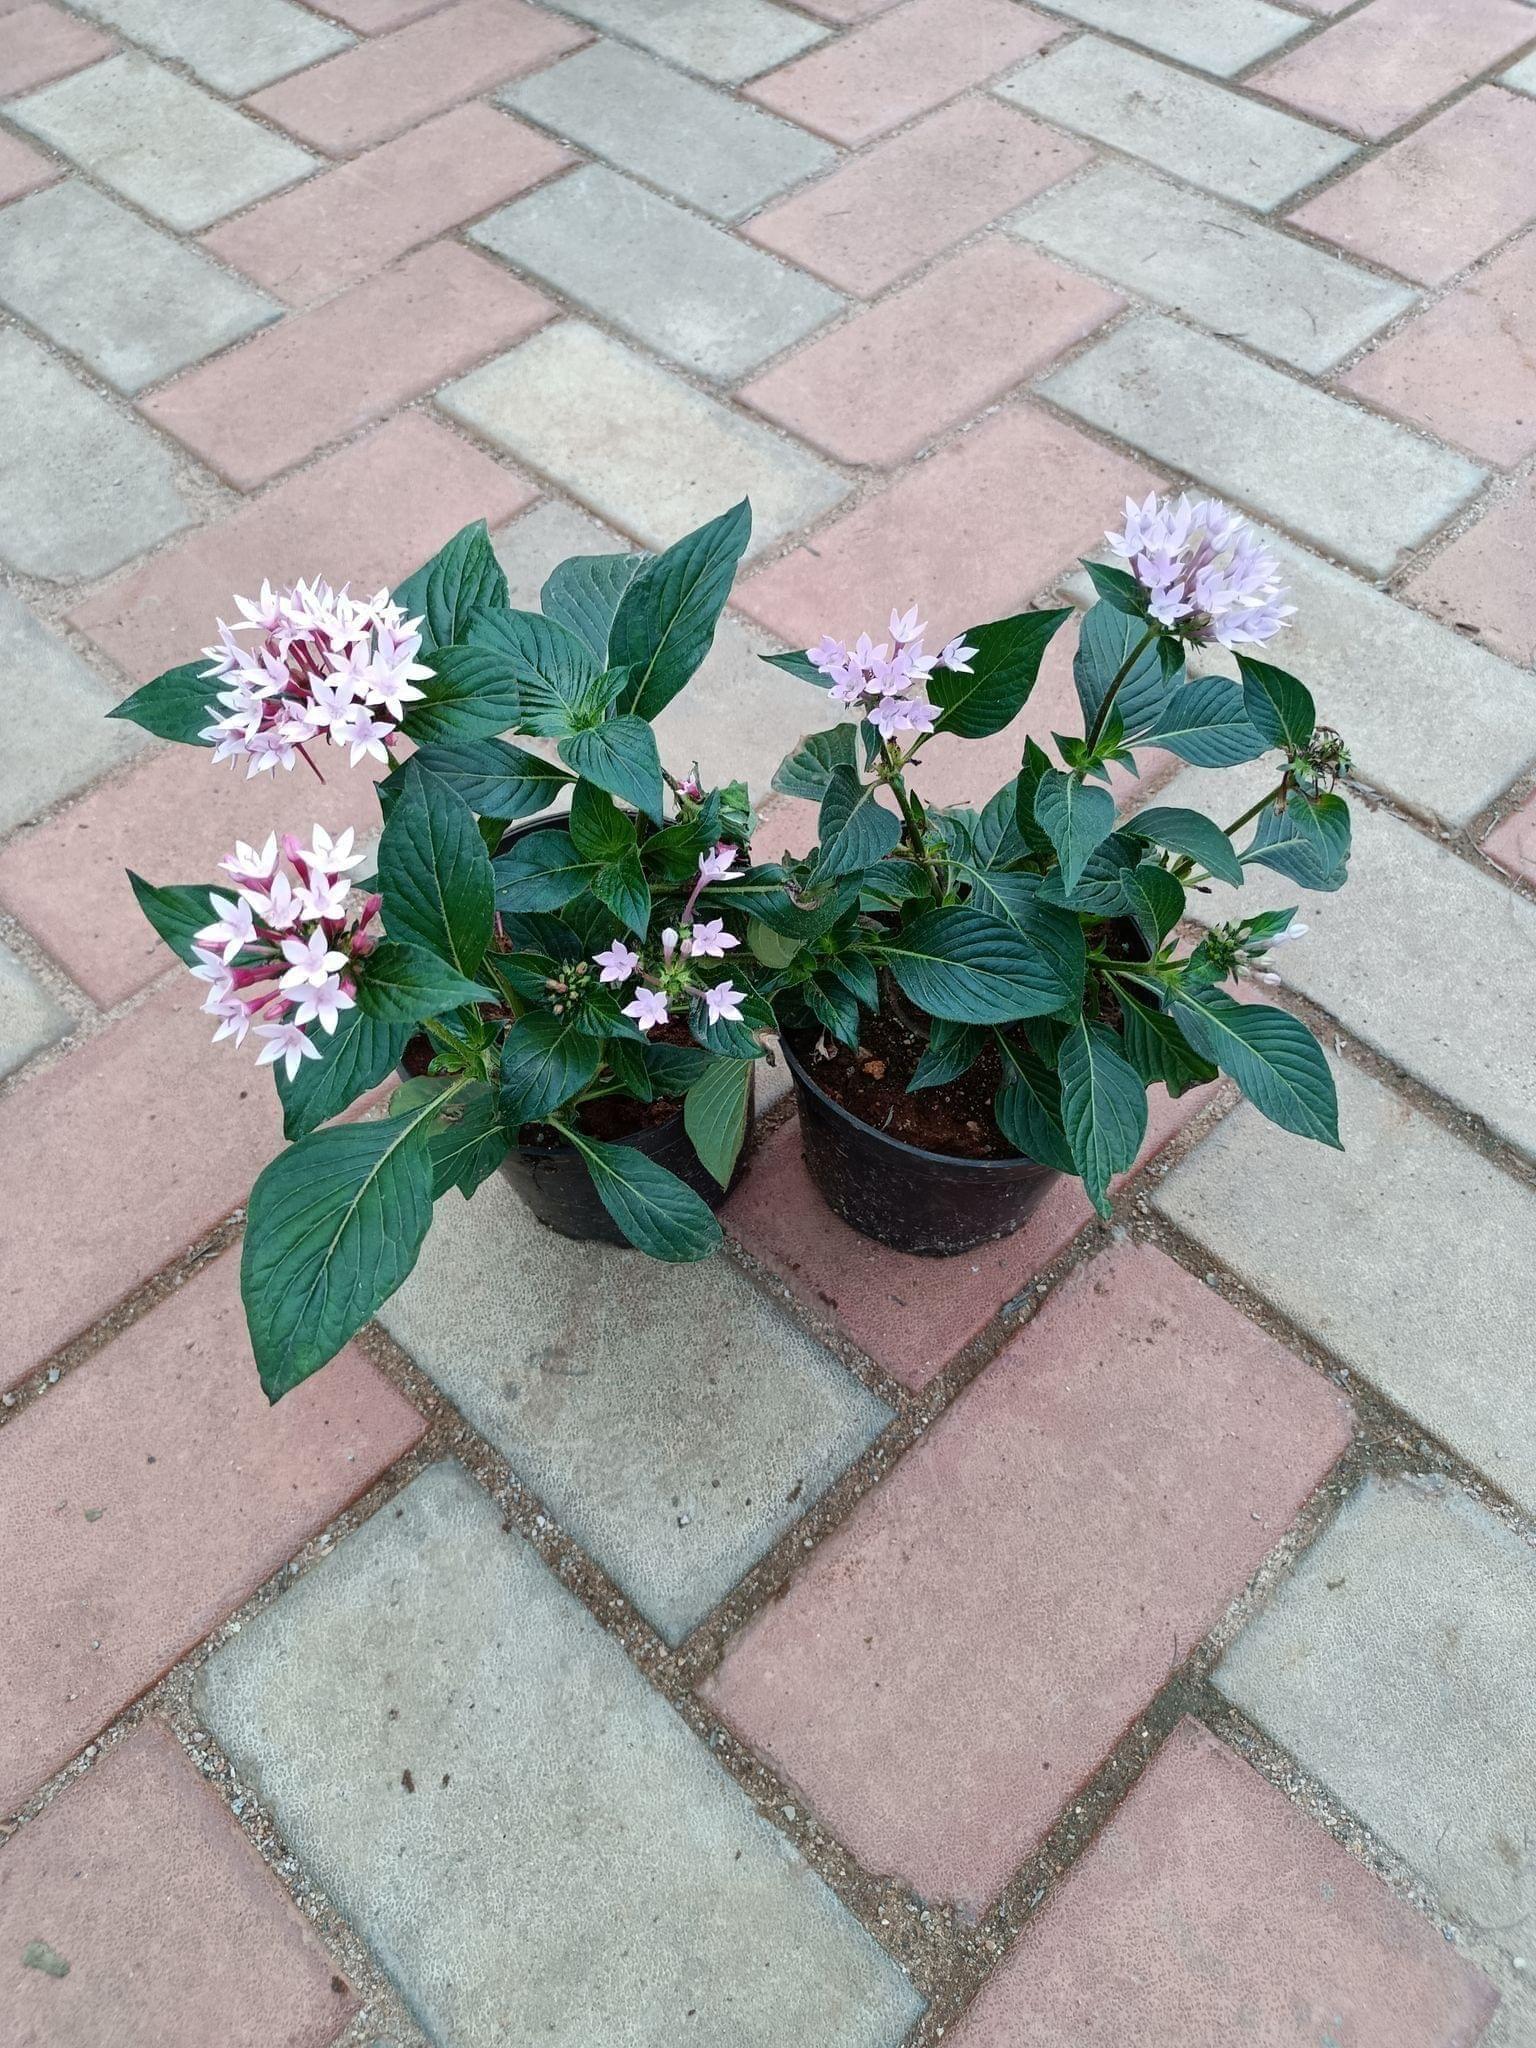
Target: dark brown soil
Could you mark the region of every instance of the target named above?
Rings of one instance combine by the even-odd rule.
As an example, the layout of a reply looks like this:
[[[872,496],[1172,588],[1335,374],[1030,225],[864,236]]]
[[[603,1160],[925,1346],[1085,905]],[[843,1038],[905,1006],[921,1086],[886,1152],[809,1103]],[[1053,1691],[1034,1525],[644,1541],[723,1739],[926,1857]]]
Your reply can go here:
[[[1003,1159],[1019,1156],[998,1129],[991,1105],[1002,1078],[1001,1058],[990,1044],[969,1072],[949,1084],[905,1092],[927,1046],[926,1036],[913,1031],[888,1006],[865,1022],[857,1054],[811,1030],[790,1034],[793,1051],[824,1092],[861,1121],[921,1149],[962,1158]],[[832,1058],[819,1057],[817,1045],[832,1046]]]

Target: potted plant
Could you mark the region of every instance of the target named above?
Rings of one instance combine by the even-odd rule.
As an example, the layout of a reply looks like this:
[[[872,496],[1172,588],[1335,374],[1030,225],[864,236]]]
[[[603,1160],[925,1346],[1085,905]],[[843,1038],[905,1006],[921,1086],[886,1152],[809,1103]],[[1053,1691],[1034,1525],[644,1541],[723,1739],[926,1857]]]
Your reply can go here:
[[[1217,501],[1128,501],[1125,529],[1108,537],[1119,562],[1085,564],[1098,598],[1082,618],[1073,668],[1084,733],[1054,736],[1056,760],[1031,738],[1018,771],[980,810],[925,806],[909,777],[931,735],[983,741],[1005,729],[1029,699],[1046,646],[1072,616],[1068,608],[1029,612],[977,627],[928,656],[917,611],[891,615],[888,636],[767,658],[827,690],[846,717],[802,741],[776,774],[777,789],[819,803],[819,844],[775,871],[794,902],[817,912],[814,933],[751,932],[793,1075],[808,1169],[830,1206],[861,1232],[910,1252],[954,1254],[1017,1229],[1057,1174],[1077,1174],[1102,1216],[1112,1178],[1132,1165],[1145,1135],[1149,1087],[1177,1094],[1224,1071],[1263,1114],[1285,1129],[1338,1146],[1336,1094],[1324,1055],[1302,1023],[1280,1008],[1234,999],[1226,982],[1279,979],[1261,965],[1268,949],[1303,934],[1290,909],[1257,911],[1185,945],[1178,934],[1190,893],[1265,869],[1310,889],[1333,890],[1346,880],[1349,812],[1335,786],[1349,758],[1298,679],[1252,654],[1290,618],[1275,564],[1252,529]],[[1136,749],[1161,749],[1197,767],[1222,768],[1277,753],[1273,789],[1225,826],[1192,809],[1153,805],[1122,817],[1109,786],[1113,770],[1136,771]],[[1237,676],[1187,673],[1190,648],[1235,649]]]
[[[513,610],[483,522],[465,529],[402,586],[361,601],[318,582],[237,601],[242,617],[210,650],[139,689],[113,713],[263,774],[375,758],[383,823],[372,877],[352,832],[273,835],[261,849],[237,844],[213,884],[131,884],[149,921],[204,985],[216,1040],[251,1044],[275,1074],[289,1146],[259,1176],[250,1197],[242,1260],[243,1301],[262,1384],[274,1401],[329,1360],[413,1269],[437,1199],[504,1169],[543,1220],[568,1234],[629,1243],[663,1260],[700,1259],[720,1242],[714,1209],[735,1173],[750,1115],[753,1070],[772,1013],[734,970],[744,931],[722,904],[752,827],[746,788],[664,771],[650,723],[703,661],[751,527],[745,501],[663,552],[573,558],[552,572],[536,612]],[[333,1122],[404,1065],[381,1118]]]

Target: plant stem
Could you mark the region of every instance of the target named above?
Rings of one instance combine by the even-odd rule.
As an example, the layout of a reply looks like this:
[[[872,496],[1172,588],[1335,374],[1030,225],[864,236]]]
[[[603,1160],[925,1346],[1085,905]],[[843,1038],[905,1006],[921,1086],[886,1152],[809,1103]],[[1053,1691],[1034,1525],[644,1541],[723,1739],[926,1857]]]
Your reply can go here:
[[[1225,835],[1229,838],[1254,818],[1278,797],[1282,796],[1288,789],[1290,778],[1287,774],[1276,787],[1252,805],[1223,829]],[[1184,855],[1176,862],[1171,871],[1178,880],[1187,881],[1194,871],[1196,864],[1194,856]]]
[[[881,757],[884,768],[884,779],[890,787],[902,814],[907,840],[913,855],[927,873],[936,902],[942,901],[943,893],[938,872],[926,849],[923,815],[919,801],[908,792],[901,772],[902,760],[890,741],[881,739]]]
[[[1096,747],[1121,686],[1147,649],[1158,637],[1158,627],[1154,625],[1148,627],[1140,642],[1127,657],[1113,678],[1096,714],[1086,738],[1090,750]]]

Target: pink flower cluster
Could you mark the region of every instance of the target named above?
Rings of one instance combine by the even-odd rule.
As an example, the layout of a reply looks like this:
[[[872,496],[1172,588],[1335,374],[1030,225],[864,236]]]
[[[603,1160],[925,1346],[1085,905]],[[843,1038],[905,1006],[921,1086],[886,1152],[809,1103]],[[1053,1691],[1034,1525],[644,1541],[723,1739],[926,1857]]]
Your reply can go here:
[[[706,959],[724,960],[726,953],[740,945],[739,939],[725,929],[723,919],[689,921],[701,889],[713,882],[731,879],[738,873],[734,865],[737,849],[724,841],[700,857],[698,876],[682,913],[681,929],[669,927],[660,934],[661,959],[647,970],[642,953],[619,939],[593,956],[603,984],[622,987],[637,975],[649,975],[654,986],[640,985],[621,1014],[632,1019],[643,1035],[669,1021],[671,1002],[687,1005],[694,996],[702,996],[710,1023],[742,1021],[745,993],[727,979],[710,985],[698,980],[693,963]]]
[[[214,665],[203,674],[225,685],[207,710],[214,722],[200,736],[215,743],[214,759],[244,758],[249,776],[278,768],[291,769],[309,742],[322,738],[349,751],[352,766],[367,756],[385,763],[407,702],[423,697],[415,684],[432,673],[415,659],[421,646],[420,619],[408,620],[386,590],[359,601],[317,579],[275,592],[266,581],[256,602],[235,597],[244,618],[232,628],[219,620],[220,645],[203,650]]]
[[[1286,603],[1278,564],[1249,523],[1219,500],[1161,499],[1151,493],[1141,505],[1127,498],[1125,529],[1105,534],[1108,542],[1149,594],[1149,617],[1193,643],[1232,646],[1267,642],[1294,616],[1295,607]]]
[[[964,645],[962,636],[951,640],[938,655],[924,654],[922,639],[927,625],[918,621],[918,607],[914,605],[903,615],[892,609],[889,620],[890,641],[875,645],[865,632],[852,650],[828,635],[805,653],[816,668],[832,680],[831,696],[840,703],[858,707],[887,742],[901,732],[932,733],[937,712],[926,696],[925,682],[935,667],[970,674],[969,661],[978,649]]]
[[[356,965],[378,942],[370,927],[381,900],[374,894],[353,905],[348,874],[364,857],[353,851],[350,827],[335,840],[318,824],[306,849],[292,833],[284,836],[280,850],[275,833],[259,851],[241,842],[219,864],[231,878],[231,894],[209,891],[216,920],[195,933],[193,977],[208,985],[203,1011],[219,1020],[213,1042],[230,1038],[238,1047],[252,1029],[264,1043],[256,1064],[284,1062],[291,1081],[303,1060],[321,1057],[302,1027],[317,1022],[325,1033],[333,1034],[341,1012],[355,1007]]]

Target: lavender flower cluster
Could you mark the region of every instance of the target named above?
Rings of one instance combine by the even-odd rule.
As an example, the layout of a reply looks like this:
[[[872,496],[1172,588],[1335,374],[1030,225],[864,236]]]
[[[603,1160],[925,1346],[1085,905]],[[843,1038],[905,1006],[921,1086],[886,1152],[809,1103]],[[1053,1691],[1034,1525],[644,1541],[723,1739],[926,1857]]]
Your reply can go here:
[[[903,615],[892,609],[889,620],[890,641],[874,644],[867,633],[861,634],[852,651],[829,635],[805,653],[814,666],[831,680],[831,697],[842,704],[858,707],[886,742],[902,732],[932,733],[937,712],[926,696],[926,680],[935,668],[971,674],[968,663],[977,650],[954,638],[936,656],[923,653],[923,638],[928,626],[918,621],[916,604]]]
[[[1147,612],[1154,621],[1194,644],[1217,643],[1226,647],[1267,642],[1294,616],[1295,607],[1285,602],[1278,561],[1267,552],[1256,530],[1219,500],[1162,499],[1151,493],[1141,505],[1127,498],[1125,527],[1105,537],[1147,593]]]

